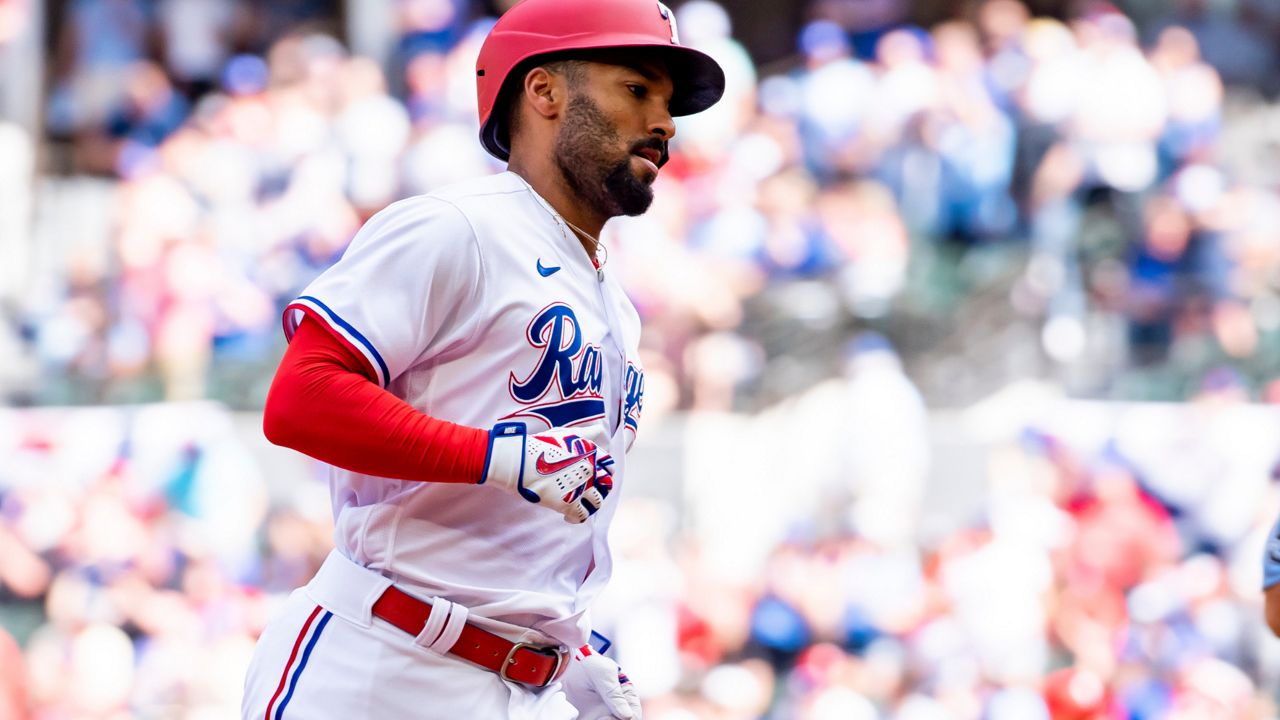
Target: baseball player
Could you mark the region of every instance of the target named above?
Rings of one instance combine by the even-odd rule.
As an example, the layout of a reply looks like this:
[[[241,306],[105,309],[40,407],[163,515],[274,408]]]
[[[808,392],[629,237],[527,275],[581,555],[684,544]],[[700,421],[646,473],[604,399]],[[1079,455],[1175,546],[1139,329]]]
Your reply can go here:
[[[1265,620],[1273,634],[1280,636],[1280,519],[1278,519],[1268,535],[1263,554],[1263,584]]]
[[[640,718],[639,698],[617,665],[591,646],[590,603],[610,577],[607,533],[625,477],[625,454],[638,428],[645,380],[637,358],[639,317],[610,272],[597,237],[608,218],[645,212],[675,129],[672,118],[705,110],[724,93],[724,73],[711,57],[681,46],[672,11],[654,0],[523,0],[497,21],[481,49],[476,70],[482,143],[509,171],[396,203],[369,219],[338,262],[309,286],[283,313],[289,346],[273,381],[263,420],[267,438],[329,463],[336,548],[315,576],[264,629],[248,672],[242,709],[244,719],[317,718]]]

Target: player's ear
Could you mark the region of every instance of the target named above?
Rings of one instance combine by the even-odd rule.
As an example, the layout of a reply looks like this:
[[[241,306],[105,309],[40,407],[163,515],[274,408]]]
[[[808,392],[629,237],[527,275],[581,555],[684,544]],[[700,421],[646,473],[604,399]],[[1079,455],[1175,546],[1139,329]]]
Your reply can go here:
[[[524,93],[526,101],[530,104],[534,111],[545,118],[551,119],[557,116],[561,111],[564,103],[567,99],[566,88],[562,78],[553,74],[543,67],[535,67],[526,74],[524,82]]]

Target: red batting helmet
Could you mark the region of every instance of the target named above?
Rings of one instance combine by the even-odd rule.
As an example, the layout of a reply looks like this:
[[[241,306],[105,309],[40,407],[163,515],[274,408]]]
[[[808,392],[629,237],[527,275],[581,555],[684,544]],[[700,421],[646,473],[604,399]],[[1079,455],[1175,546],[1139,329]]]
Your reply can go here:
[[[674,14],[667,6],[654,0],[523,0],[501,16],[487,37],[480,51],[476,68],[482,143],[488,152],[502,160],[509,160],[507,117],[498,106],[504,84],[520,64],[537,56],[572,51],[612,48],[653,48],[665,56],[675,90],[669,108],[673,116],[689,115],[706,109],[717,102],[723,94],[725,83],[723,71],[714,59],[703,53],[680,45]]]

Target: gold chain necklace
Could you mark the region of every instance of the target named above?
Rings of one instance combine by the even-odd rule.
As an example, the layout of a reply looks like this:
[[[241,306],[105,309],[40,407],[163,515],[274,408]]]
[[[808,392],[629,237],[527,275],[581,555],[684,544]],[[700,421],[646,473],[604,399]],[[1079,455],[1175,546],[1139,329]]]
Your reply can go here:
[[[607,263],[608,251],[599,238],[594,236],[578,227],[566,219],[562,217],[560,219],[573,230],[581,236],[590,240],[593,244],[597,254],[593,258],[593,262],[597,265],[597,269],[601,268]],[[598,256],[603,252],[603,257]]]
[[[608,254],[607,249],[599,239],[570,222],[562,216],[553,208],[536,192],[525,178],[517,173],[513,173],[525,184],[526,189],[537,202],[558,224],[562,223],[570,228],[576,233],[592,242],[597,254],[603,251],[603,258],[593,256],[591,259],[597,270],[601,270],[607,262]]]

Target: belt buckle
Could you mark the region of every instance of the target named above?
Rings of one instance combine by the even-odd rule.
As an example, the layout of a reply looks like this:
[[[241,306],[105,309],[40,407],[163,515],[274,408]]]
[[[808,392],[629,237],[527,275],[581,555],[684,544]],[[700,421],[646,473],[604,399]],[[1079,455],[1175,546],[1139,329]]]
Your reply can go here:
[[[544,687],[557,677],[564,663],[566,654],[557,649],[535,645],[523,642],[513,644],[499,670],[499,676],[504,680],[537,687]],[[522,648],[544,656],[555,656],[556,663],[551,673],[543,683],[538,684],[528,683],[508,676],[508,669],[515,660],[515,654]]]

